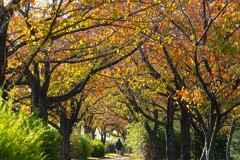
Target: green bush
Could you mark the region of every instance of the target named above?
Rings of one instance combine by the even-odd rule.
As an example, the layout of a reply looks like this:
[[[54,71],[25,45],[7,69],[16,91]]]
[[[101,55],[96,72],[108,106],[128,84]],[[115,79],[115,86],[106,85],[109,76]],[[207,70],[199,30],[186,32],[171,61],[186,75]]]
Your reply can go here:
[[[239,129],[234,132],[231,146],[231,153],[230,153],[233,158],[236,159],[240,159],[240,146],[239,148],[240,144],[240,131]]]
[[[2,108],[0,110],[0,138],[1,136],[0,145],[0,159],[3,160],[44,160],[48,157],[49,160],[51,156],[52,151],[48,153],[47,147],[54,146],[48,144],[52,143],[55,146],[57,143],[56,138],[49,140],[48,136],[50,132],[57,137],[54,131],[50,128],[45,126],[42,122],[42,120],[33,115],[27,116],[23,114],[19,113],[13,113],[10,108],[12,108],[10,103],[6,102],[4,105],[1,103]]]
[[[98,157],[99,158],[104,157],[105,153],[105,147],[101,141],[99,140],[95,140],[97,139],[91,141],[92,147],[92,154],[90,154],[94,157]]]
[[[126,142],[127,146],[131,147],[133,152],[137,157],[137,158],[142,159],[150,159],[151,155],[151,147],[150,140],[145,129],[143,124],[141,123],[133,123],[129,125],[127,130],[128,134],[126,140]]]
[[[105,145],[106,154],[107,153],[116,153],[115,148],[115,143],[109,142],[107,141]]]
[[[215,154],[217,158],[215,159],[226,159],[226,148],[227,138],[227,134],[223,133],[219,133],[217,136],[216,141],[214,147]]]
[[[139,122],[140,123],[133,123],[129,125],[127,131],[128,133],[124,148],[125,151],[132,152],[140,159],[147,159],[145,160],[151,159],[152,155],[151,154],[151,141],[144,126],[144,124]],[[158,129],[157,136],[157,141],[159,142],[159,146],[160,150],[159,150],[161,157],[158,157],[162,159],[166,157],[166,148],[165,135],[165,131],[163,127],[159,127]],[[176,148],[176,152],[177,154],[177,150]]]
[[[216,159],[225,159],[226,155],[226,147],[227,139],[227,135],[223,133],[219,133],[216,138],[216,140],[214,146],[214,154]],[[198,135],[194,135],[193,139],[192,140],[193,145],[192,148],[192,154],[195,159],[200,159],[204,146],[204,142]]]
[[[70,138],[71,146],[71,157],[74,158],[82,160],[87,160],[87,158],[91,156],[92,149],[91,142],[89,138],[86,137],[88,136],[81,135],[74,132],[73,132]]]
[[[61,137],[58,132],[58,131],[54,130],[56,129],[54,128],[47,127],[49,128],[45,133],[42,138],[43,140],[43,146],[46,157],[46,160],[57,160],[59,159],[60,145],[61,141]]]

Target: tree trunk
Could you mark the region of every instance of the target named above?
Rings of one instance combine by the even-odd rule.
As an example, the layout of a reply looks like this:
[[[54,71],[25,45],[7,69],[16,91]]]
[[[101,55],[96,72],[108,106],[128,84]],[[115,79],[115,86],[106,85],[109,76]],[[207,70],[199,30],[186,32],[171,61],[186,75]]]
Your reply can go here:
[[[168,160],[175,160],[175,145],[174,134],[174,130],[172,126],[166,126],[166,133],[165,131],[166,137],[166,155]]]
[[[207,149],[205,150],[206,160],[214,160],[214,152],[213,147],[208,146],[210,147],[207,148],[206,146]]]
[[[84,125],[84,134],[91,134],[92,135],[93,126],[92,128],[93,124],[93,115],[89,115],[91,116],[86,117]]]
[[[39,112],[39,117],[43,119],[44,122],[47,122],[48,120],[48,105],[49,107],[48,101],[46,97],[46,95],[42,95],[41,91],[40,90],[40,86],[37,87],[36,84],[32,86],[32,112]]]
[[[160,153],[160,149],[159,144],[157,137],[158,136],[155,136],[151,138],[151,148],[152,156],[152,160],[160,160],[160,155],[161,157]]]
[[[169,97],[168,101],[167,112],[167,120],[165,128],[166,129],[165,131],[166,137],[165,135],[166,139],[166,156],[168,160],[173,160],[177,159],[175,157],[175,146],[174,133],[173,122],[173,118],[175,110],[175,106],[171,97],[170,99]]]
[[[151,129],[148,123],[146,121],[145,123],[145,129],[146,129],[151,142],[151,160],[158,160],[162,159],[159,157],[161,157],[160,150],[160,146],[157,136],[157,132],[159,125],[155,123],[154,125],[154,129]]]
[[[238,119],[234,119],[231,124],[231,128],[230,129],[227,143],[226,156],[226,160],[231,160],[230,151],[231,144],[232,140],[232,138],[235,128],[234,127],[237,120]]]
[[[6,47],[7,33],[8,23],[5,22],[5,18],[1,17],[0,18],[1,18],[0,23],[1,30],[0,35],[0,87],[2,90],[2,91],[1,95],[4,100],[6,100],[8,96],[8,93],[6,89],[7,88],[5,72],[7,65],[7,52]],[[5,23],[7,24],[4,24]],[[2,26],[3,25],[5,26]]]
[[[77,108],[73,109],[70,115],[70,117],[66,115],[68,114],[66,108],[59,103],[59,110],[60,124],[60,128],[59,130],[63,140],[62,139],[61,150],[60,156],[61,160],[71,160],[70,143],[70,137],[73,130],[73,127],[75,123],[77,120],[77,116],[82,103],[77,102]],[[71,103],[72,108],[74,104],[72,100]],[[79,101],[82,102],[82,99]]]
[[[6,22],[5,14],[3,14],[2,16],[1,14],[0,21],[0,25],[1,29],[0,36],[0,87],[3,88],[5,81],[5,70],[7,65],[7,61],[6,56],[7,55],[6,50],[7,31],[8,26],[8,22]],[[1,9],[3,9],[2,7],[1,5]]]
[[[31,84],[31,90],[32,104],[31,108],[33,112],[39,107],[40,97],[41,94],[40,85],[39,73],[38,68],[38,63],[36,63],[33,65],[34,69],[34,75],[31,75],[30,71],[28,72],[30,84]],[[40,112],[40,107],[39,110]]]
[[[213,160],[215,159],[214,154],[214,146],[216,139],[217,134],[220,126],[220,119],[217,115],[216,118],[217,119],[213,121],[215,122],[213,126],[214,126],[213,129],[207,131],[209,132],[205,133],[204,132],[205,139],[204,148],[202,152],[202,155],[200,160]],[[209,126],[211,126],[210,124]]]
[[[180,142],[181,146],[180,144],[181,150],[181,160],[189,160],[190,158],[190,154],[191,138],[190,133],[191,121],[190,116],[186,107],[186,104],[183,102],[182,101],[180,105],[181,107],[181,132],[180,136],[181,134]]]
[[[42,98],[44,99],[41,99],[39,107],[39,111],[40,111],[39,115],[44,121],[45,122],[49,121],[48,120],[48,106],[49,106],[48,102],[46,98]]]
[[[60,153],[61,159],[62,160],[71,160],[70,151],[70,133],[64,132],[66,133],[61,134],[62,138],[61,151],[61,155]]]
[[[99,134],[101,134],[101,141],[105,146],[106,140],[106,134],[107,136],[106,131],[103,131]]]
[[[201,160],[205,160],[206,158],[205,151],[206,153],[205,149],[206,150],[204,146],[200,159]]]
[[[33,63],[33,75],[31,71],[27,69],[24,74],[27,78],[27,80],[31,88],[31,100],[32,104],[31,108],[32,112],[39,112],[39,117],[43,119],[44,122],[47,122],[48,120],[48,108],[49,104],[47,98],[47,90],[43,90],[43,89],[41,86],[39,72],[39,64],[37,63]]]
[[[67,131],[62,131],[63,128],[61,128],[62,143],[61,146],[61,152],[60,157],[61,155],[61,160],[71,160],[70,151],[70,135],[69,131],[65,130]]]
[[[200,160],[209,160],[209,151],[211,135],[209,132],[209,131],[206,133],[204,133],[205,138],[203,139],[205,139],[204,144],[203,150],[202,153]]]
[[[92,140],[94,140],[96,136],[96,128],[92,128],[91,135]]]
[[[71,160],[70,151],[70,136],[72,132],[72,128],[69,122],[69,118],[68,120],[65,113],[66,112],[61,110],[60,113],[60,133],[62,137],[61,151],[60,156],[61,160]]]

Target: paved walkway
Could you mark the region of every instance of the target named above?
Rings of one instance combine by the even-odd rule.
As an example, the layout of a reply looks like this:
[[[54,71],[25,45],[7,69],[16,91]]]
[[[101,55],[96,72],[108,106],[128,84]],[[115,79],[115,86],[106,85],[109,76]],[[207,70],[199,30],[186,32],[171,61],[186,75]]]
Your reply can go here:
[[[121,157],[113,157],[109,158],[111,157],[108,158],[108,157],[101,159],[98,160],[132,160],[132,158],[127,156],[123,156]]]

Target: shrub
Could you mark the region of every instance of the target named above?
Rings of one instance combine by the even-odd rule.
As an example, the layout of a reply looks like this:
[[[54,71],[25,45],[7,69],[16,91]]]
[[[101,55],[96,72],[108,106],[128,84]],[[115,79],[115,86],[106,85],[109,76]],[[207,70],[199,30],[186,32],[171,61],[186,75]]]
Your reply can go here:
[[[140,123],[133,123],[129,125],[127,130],[128,134],[127,136],[126,143],[124,144],[128,145],[124,147],[125,151],[132,152],[140,159],[147,159],[145,160],[151,159],[152,155],[151,154],[151,141],[144,126],[144,124],[139,122]],[[157,137],[157,141],[159,142],[159,146],[160,150],[159,150],[161,157],[158,157],[162,159],[166,157],[166,149],[165,134],[163,126],[158,128]]]
[[[43,146],[46,157],[46,160],[57,160],[59,159],[60,145],[61,141],[61,137],[55,128],[47,127],[49,128],[45,133],[42,138],[43,140]]]
[[[233,135],[233,138],[231,148],[231,153],[230,153],[233,158],[234,156],[234,159],[240,159],[240,146],[239,148],[240,144],[240,131],[239,129],[235,131]]]
[[[76,158],[82,160],[87,160],[87,158],[91,156],[92,149],[91,142],[86,136],[78,134],[74,132],[73,132],[70,138],[71,144],[71,156],[72,158]]]
[[[107,140],[106,144],[106,148],[105,146],[106,153],[115,153],[116,152],[115,149],[115,143],[111,142],[108,142]]]
[[[48,151],[47,147],[51,147],[50,143],[56,145],[57,143],[56,138],[54,140],[47,138],[51,132],[56,137],[56,132],[42,123],[42,120],[33,115],[28,116],[20,113],[13,113],[10,109],[12,105],[7,102],[0,105],[3,106],[0,110],[0,135],[1,139],[0,144],[0,159],[3,160],[43,160],[51,157],[51,153]]]
[[[227,136],[225,133],[219,133],[216,138],[216,140],[214,146],[214,154],[216,159],[225,159],[226,154],[226,150]],[[194,138],[193,136],[193,141],[192,139],[194,146],[193,144],[192,150],[192,154],[195,159],[200,159],[204,146],[204,141],[202,141],[202,139],[197,135],[196,134]]]
[[[215,154],[217,158],[215,159],[226,159],[226,148],[227,138],[227,134],[223,133],[219,133],[216,138],[216,141],[214,147]]]
[[[150,159],[151,155],[150,141],[146,131],[143,124],[141,123],[133,123],[128,126],[128,130],[127,131],[128,133],[126,141],[127,146],[131,147],[133,151],[134,154],[140,159]]]
[[[92,154],[90,154],[94,157],[99,157],[97,158],[104,157],[105,153],[105,148],[103,144],[100,140],[95,140],[97,139],[91,141],[92,147]]]

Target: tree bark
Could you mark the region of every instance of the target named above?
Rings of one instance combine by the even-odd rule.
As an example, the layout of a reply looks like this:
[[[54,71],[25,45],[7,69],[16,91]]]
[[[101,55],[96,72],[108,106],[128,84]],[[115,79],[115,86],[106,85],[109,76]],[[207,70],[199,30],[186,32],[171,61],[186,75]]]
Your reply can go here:
[[[92,128],[91,133],[91,137],[93,141],[96,137],[96,128],[94,128],[96,127]]]
[[[42,118],[44,122],[47,122],[48,120],[48,108],[49,104],[46,97],[41,97],[41,99],[39,105],[39,114],[40,118]]]
[[[8,21],[6,24],[5,13],[0,16],[0,29],[1,27],[0,36],[0,87],[2,88],[4,86],[5,80],[5,71],[7,62],[6,57],[6,45],[7,35]],[[5,11],[5,9],[2,5],[1,7],[2,11],[4,9]]]
[[[173,122],[173,118],[175,110],[175,106],[173,102],[173,99],[171,98],[168,99],[167,114],[167,122],[165,127],[166,131],[165,129],[166,139],[166,155],[168,160],[173,160],[177,159],[175,157],[175,146],[174,133]]]
[[[180,104],[181,110],[181,135],[180,141],[181,153],[181,160],[189,160],[190,158],[191,139],[190,130],[191,124],[191,120],[190,116],[186,107],[186,103],[185,102],[181,102]]]
[[[101,134],[101,141],[105,146],[106,141],[106,137],[107,133],[106,131],[103,131],[99,134]]]
[[[156,122],[154,125],[154,129],[151,129],[148,123],[149,122],[145,122],[145,128],[148,134],[151,141],[151,160],[158,160],[162,159],[159,157],[161,157],[160,152],[160,147],[159,142],[157,137],[157,133],[159,125]]]
[[[61,151],[60,156],[61,160],[71,160],[70,151],[70,136],[72,132],[72,129],[70,119],[67,119],[66,114],[64,110],[61,110],[60,113],[60,133],[62,137]]]
[[[1,18],[0,21],[0,31],[1,29],[0,34],[0,87],[2,90],[2,91],[1,95],[4,100],[6,100],[8,96],[8,93],[6,89],[7,87],[6,82],[6,78],[5,73],[7,65],[7,52],[6,48],[7,34],[8,22],[7,24],[3,24],[6,23],[4,17],[0,17]],[[1,25],[6,25],[4,26]]]
[[[80,119],[77,118],[80,109],[82,105],[83,97],[81,97],[80,101],[75,100],[76,104],[76,108],[74,108],[74,99],[71,100],[71,103],[72,111],[70,115],[71,116],[67,116],[67,112],[65,106],[62,106],[61,103],[57,104],[59,109],[60,127],[58,128],[57,126],[58,131],[59,131],[62,138],[61,148],[60,157],[61,160],[71,160],[70,143],[70,137],[72,133],[73,129],[73,125],[79,120],[81,120],[82,116],[84,116],[84,114],[82,114]]]
[[[44,84],[42,87],[40,81],[39,68],[39,64],[34,62],[33,65],[33,73],[28,69],[27,68],[24,72],[24,74],[26,77],[27,82],[31,89],[31,102],[32,102],[31,106],[31,110],[32,112],[36,112],[39,114],[38,116],[43,119],[44,123],[48,121],[48,108],[50,104],[49,103],[47,96],[47,86],[44,81],[45,86]]]
[[[213,160],[215,159],[214,154],[214,146],[216,139],[217,134],[220,126],[220,119],[217,115],[216,118],[213,129],[209,130],[205,133],[204,132],[205,140],[204,147],[202,153],[201,159],[199,160]],[[211,126],[210,124],[209,126]]]
[[[33,112],[34,111],[38,108],[40,100],[40,94],[41,96],[40,89],[40,82],[39,78],[38,63],[35,63],[34,66],[34,76],[33,74],[32,76],[30,71],[28,71],[28,75],[30,76],[29,78],[31,89],[32,104],[31,108]]]
[[[64,135],[62,133],[61,135],[63,139],[62,141],[61,148],[61,153],[60,157],[61,155],[61,160],[71,160],[70,151],[70,134],[65,132]]]

